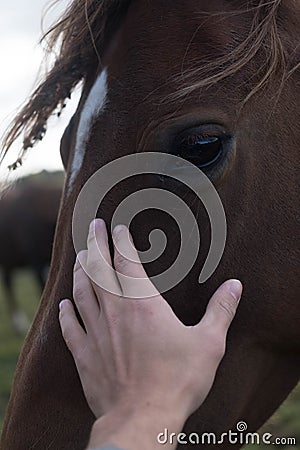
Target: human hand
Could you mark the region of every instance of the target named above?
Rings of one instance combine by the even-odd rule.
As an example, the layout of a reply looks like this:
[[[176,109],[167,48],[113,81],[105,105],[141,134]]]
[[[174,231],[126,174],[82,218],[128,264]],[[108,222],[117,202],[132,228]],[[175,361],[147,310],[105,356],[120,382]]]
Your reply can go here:
[[[79,253],[74,269],[74,298],[76,306],[85,326],[85,330],[80,326],[70,299],[60,303],[60,322],[64,338],[73,356],[82,384],[87,401],[96,418],[113,410],[126,411],[134,406],[135,410],[147,412],[155,416],[156,412],[166,417],[175,410],[183,424],[186,418],[202,404],[212,386],[217,368],[224,354],[227,331],[234,316],[242,290],[241,282],[234,280],[227,280],[214,294],[200,323],[195,326],[184,326],[161,295],[157,292],[148,278],[141,263],[128,260],[117,250],[122,247],[122,253],[137,261],[138,255],[129,238],[129,233],[126,227],[120,226],[114,230],[114,266],[117,272],[109,271],[107,263],[112,267],[105,224],[101,219],[96,219],[91,225],[88,240],[88,250]],[[154,296],[141,299],[130,298],[137,283],[144,285],[145,293],[156,292]],[[100,281],[99,285],[90,279],[81,266],[86,266],[93,278]],[[103,289],[101,280],[112,289],[113,294]]]

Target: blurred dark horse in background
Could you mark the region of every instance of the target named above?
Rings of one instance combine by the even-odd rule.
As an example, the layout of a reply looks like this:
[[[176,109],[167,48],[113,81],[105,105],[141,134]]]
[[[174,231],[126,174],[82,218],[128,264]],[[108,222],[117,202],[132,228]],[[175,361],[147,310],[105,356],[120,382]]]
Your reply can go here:
[[[180,319],[188,325],[198,322],[212,293],[222,281],[231,277],[240,278],[245,285],[243,299],[228,336],[227,352],[218,371],[212,391],[202,406],[187,422],[185,432],[218,434],[236,429],[237,421],[244,420],[250,432],[260,427],[281,403],[298,382],[300,373],[299,250],[294,237],[298,235],[299,196],[295,187],[299,180],[300,104],[300,3],[293,0],[192,0],[188,1],[176,0],[73,0],[61,21],[51,30],[49,44],[57,50],[55,64],[16,119],[5,141],[4,154],[18,135],[25,131],[23,153],[43,137],[48,118],[62,106],[77,84],[82,82],[82,96],[77,110],[62,140],[61,153],[67,176],[56,234],[52,264],[40,307],[19,359],[1,441],[3,450],[52,449],[83,450],[94,418],[86,404],[73,360],[62,339],[58,322],[58,304],[61,298],[72,297],[72,279],[75,256],[72,239],[72,215],[76,199],[83,185],[98,168],[119,157],[137,152],[161,152],[179,155],[198,166],[213,182],[223,202],[228,224],[228,238],[220,266],[205,284],[199,285],[198,277],[209,248],[210,226],[201,202],[183,189],[184,201],[189,204],[198,221],[202,244],[198,259],[187,277],[164,295]],[[149,248],[148,236],[152,229],[162,228],[169,243],[163,255],[145,268],[149,275],[162,273],[176,257],[181,237],[173,221],[163,212],[150,210],[138,215],[132,223],[133,239],[140,250]],[[145,185],[180,192],[181,187],[154,174],[138,178],[133,177],[111,191],[98,212],[109,225],[114,211],[123,199]],[[229,449],[242,446],[225,442],[210,447]],[[194,445],[182,445],[186,449],[193,449]]]
[[[10,317],[15,330],[20,333],[27,331],[28,325],[25,313],[18,306],[13,287],[13,277],[16,270],[21,269],[31,269],[42,292],[45,284],[50,263],[55,229],[62,190],[58,183],[54,184],[50,176],[43,174],[43,180],[38,181],[32,176],[20,180],[6,192],[0,202],[0,264],[5,290],[5,299]]]

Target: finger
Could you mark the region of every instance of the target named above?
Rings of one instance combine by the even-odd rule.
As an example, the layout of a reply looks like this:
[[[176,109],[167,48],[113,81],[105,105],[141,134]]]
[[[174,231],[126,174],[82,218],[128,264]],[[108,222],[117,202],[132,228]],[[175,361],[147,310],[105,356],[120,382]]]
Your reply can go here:
[[[62,333],[64,339],[67,346],[71,352],[73,356],[84,346],[86,335],[84,331],[80,325],[76,316],[74,308],[70,300],[67,299],[60,302],[59,309],[60,307],[59,316],[59,320]]]
[[[114,249],[114,265],[117,272],[118,279],[125,297],[140,298],[146,298],[160,295],[149,279],[139,258],[138,253],[133,243],[133,241],[128,229],[125,225],[117,225],[113,231]]]
[[[100,306],[96,295],[94,291],[90,280],[84,270],[82,266],[87,257],[87,251],[81,251],[77,256],[76,261],[74,266],[73,279],[73,296],[76,306],[85,326],[86,332],[96,326],[98,318],[100,314]]]
[[[87,243],[88,250],[87,265],[87,272],[93,283],[94,289],[101,304],[101,297],[104,290],[111,294],[118,295],[122,294],[120,285],[112,265],[108,243],[108,239],[105,222],[101,219],[96,219],[91,223]]]
[[[225,336],[234,317],[242,294],[242,285],[240,281],[232,279],[227,281],[221,285],[213,295],[208,305],[204,316],[198,326],[205,325],[209,326],[216,331]]]

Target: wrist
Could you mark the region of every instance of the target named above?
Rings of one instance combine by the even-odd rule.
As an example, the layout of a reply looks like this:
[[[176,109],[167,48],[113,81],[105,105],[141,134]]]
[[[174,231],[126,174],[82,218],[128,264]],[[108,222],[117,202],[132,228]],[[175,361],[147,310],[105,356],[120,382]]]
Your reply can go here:
[[[163,433],[166,428],[171,433],[180,433],[183,427],[186,418],[180,412],[170,408],[159,407],[149,402],[142,405],[132,404],[115,407],[113,410],[96,420],[93,425],[88,448],[92,449],[100,446],[109,445],[132,450],[142,449],[148,450],[158,449],[162,447],[158,440],[158,435]],[[163,446],[166,449],[176,448],[176,445]]]

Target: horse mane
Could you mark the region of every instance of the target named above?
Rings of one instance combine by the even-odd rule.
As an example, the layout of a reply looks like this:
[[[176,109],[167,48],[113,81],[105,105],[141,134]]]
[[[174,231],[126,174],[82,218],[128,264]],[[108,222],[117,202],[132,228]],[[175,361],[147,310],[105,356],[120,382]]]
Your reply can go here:
[[[296,51],[293,55],[289,55],[291,49],[285,50],[278,28],[280,6],[283,4],[283,0],[261,0],[257,2],[256,0],[248,2],[248,8],[228,13],[218,13],[209,15],[220,16],[220,20],[229,15],[241,15],[245,13],[253,12],[253,18],[250,31],[246,38],[225,55],[192,70],[182,71],[181,78],[181,84],[185,85],[170,96],[170,100],[177,100],[190,94],[194,91],[209,87],[214,84],[237,73],[244,67],[250,63],[259,52],[264,51],[264,60],[262,66],[259,71],[257,82],[243,100],[242,107],[271,80],[274,75],[281,74],[281,84],[277,94],[279,98],[283,86],[286,80],[300,67],[300,63],[296,56]],[[295,64],[292,63],[296,60]]]
[[[18,158],[10,167],[14,169],[21,165],[24,153],[44,137],[49,117],[55,112],[59,114],[64,106],[66,99],[71,97],[71,93],[80,81],[84,81],[89,73],[101,62],[101,56],[112,32],[117,27],[131,0],[73,0],[69,7],[57,23],[41,38],[48,40],[48,53],[53,53],[58,46],[58,52],[52,68],[45,75],[44,79],[35,90],[28,101],[12,123],[4,137],[3,148],[0,154],[0,163],[16,139],[23,133],[23,145]],[[176,100],[185,96],[197,89],[208,87],[236,73],[253,59],[262,47],[267,48],[269,56],[266,61],[260,80],[247,96],[245,102],[263,87],[280,68],[285,75],[289,75],[299,67],[299,63],[292,69],[286,71],[286,54],[279,34],[277,21],[279,8],[283,0],[254,0],[247,3],[247,7],[231,13],[216,13],[221,17],[225,14],[240,14],[253,11],[253,20],[249,35],[230,52],[214,61],[201,66],[180,75],[181,86],[184,80],[184,86],[173,94],[170,99]]]

